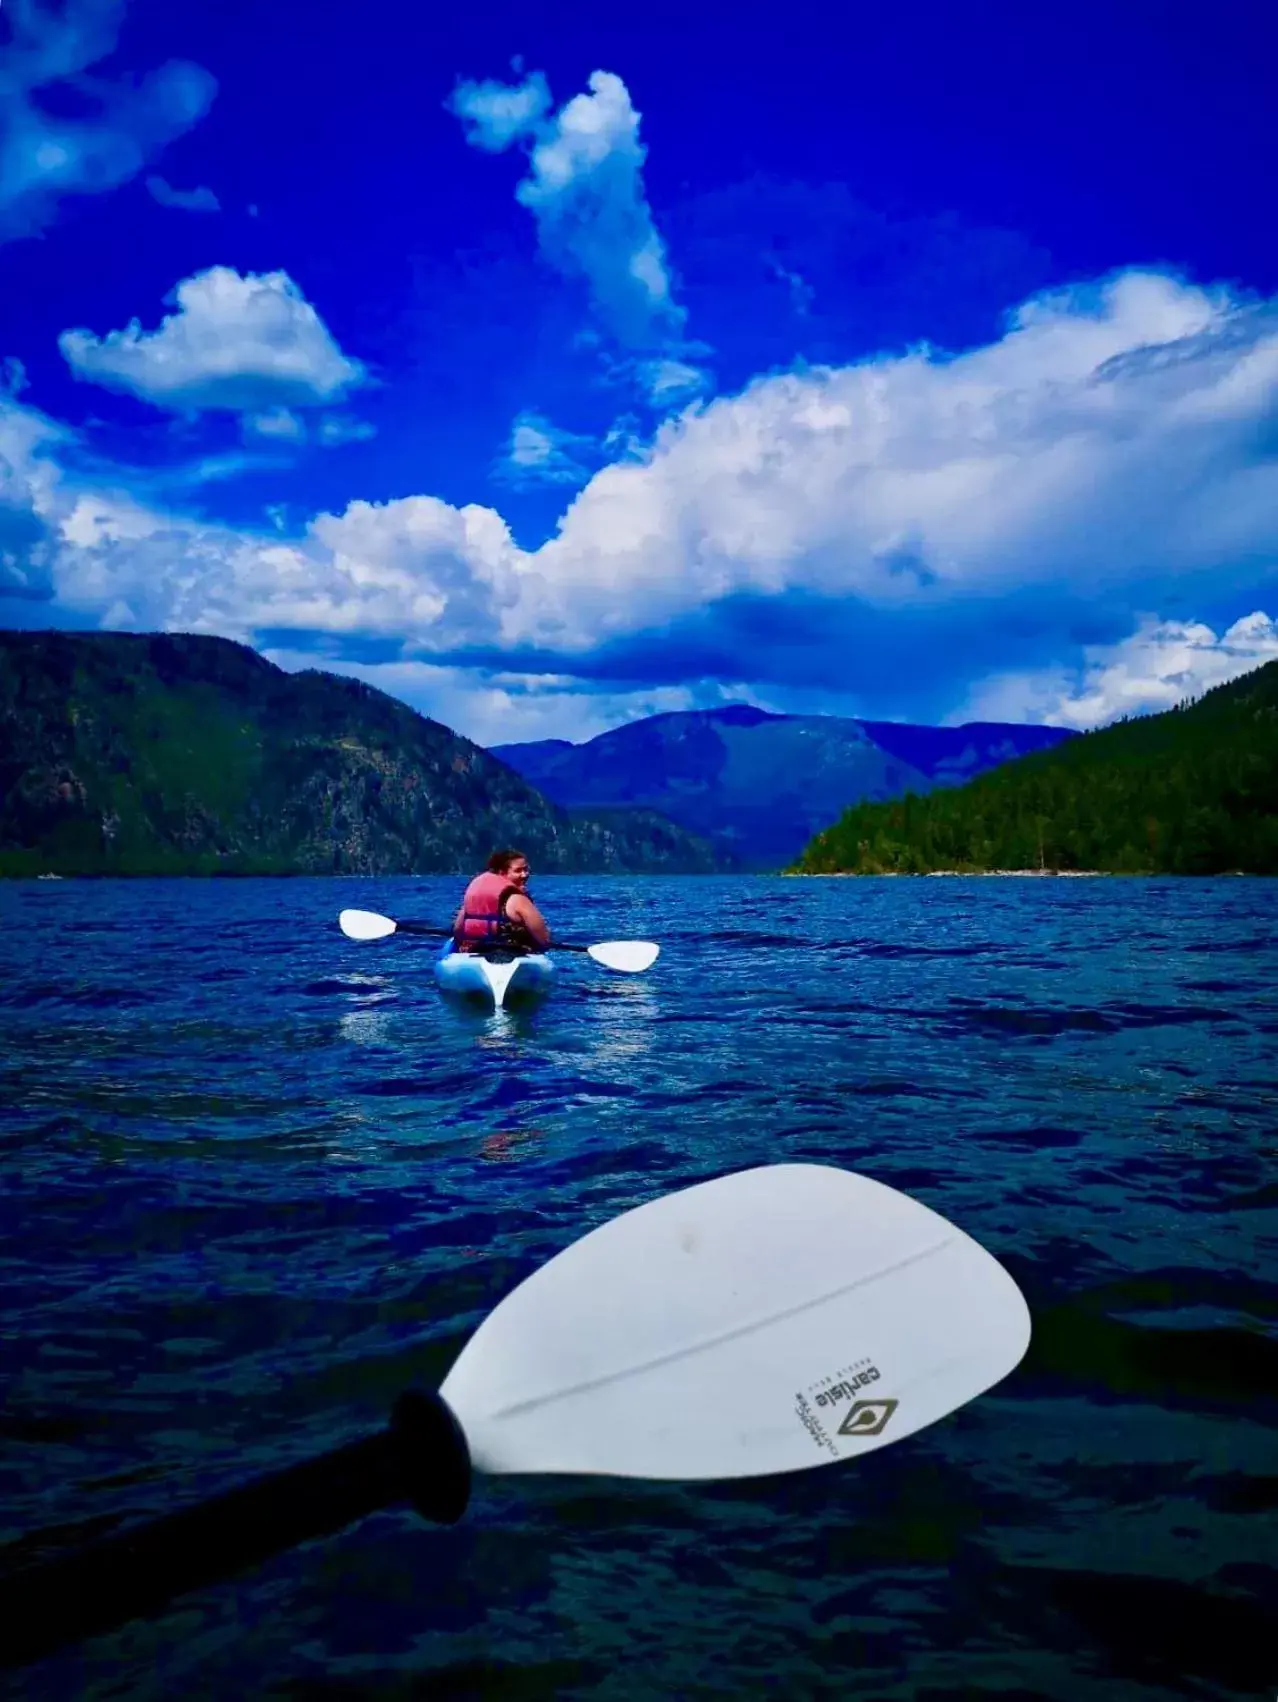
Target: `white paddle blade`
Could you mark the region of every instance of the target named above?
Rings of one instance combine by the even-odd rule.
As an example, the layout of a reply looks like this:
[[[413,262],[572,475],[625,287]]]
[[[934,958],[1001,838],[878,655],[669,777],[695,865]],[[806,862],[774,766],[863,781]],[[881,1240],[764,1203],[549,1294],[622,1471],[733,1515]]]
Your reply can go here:
[[[380,939],[395,932],[397,924],[391,918],[375,913],[354,909],[343,909],[339,915],[339,926],[350,939],[365,941]]]
[[[787,1472],[841,1460],[899,1441],[950,1413],[1004,1378],[1022,1358],[1031,1336],[1028,1307],[1011,1277],[978,1243],[919,1202],[863,1176],[822,1165],[786,1164],[744,1171],[662,1197],[603,1224],[553,1258],[499,1304],[471,1338],[440,1390],[463,1424],[476,1467],[489,1472],[591,1473],[658,1479],[721,1479]]]
[[[651,967],[659,954],[660,948],[657,944],[645,941],[614,941],[588,945],[587,951],[593,960],[610,969],[631,973],[641,972]]]

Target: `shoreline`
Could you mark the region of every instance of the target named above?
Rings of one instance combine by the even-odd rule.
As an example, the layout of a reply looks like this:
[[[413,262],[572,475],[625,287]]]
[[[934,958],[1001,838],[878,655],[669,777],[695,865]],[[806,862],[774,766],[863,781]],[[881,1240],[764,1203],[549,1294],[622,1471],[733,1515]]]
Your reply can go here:
[[[1278,873],[1232,869],[1198,873],[1141,870],[1129,871],[1086,869],[998,869],[943,869],[923,871],[800,870],[789,869],[646,871],[607,869],[547,870],[541,879],[681,879],[798,878],[802,879],[1045,878],[1171,879],[1193,881],[1229,878],[1278,879]],[[257,880],[334,880],[339,881],[465,879],[465,870],[342,871],[286,870],[85,871],[21,873],[0,869],[0,882],[91,881],[158,881],[203,880],[227,883]]]
[[[1221,878],[1248,878],[1248,872],[1243,870],[1227,870],[1208,875],[1182,874],[1154,871],[1062,870],[1030,869],[1007,869],[969,870],[946,869],[916,872],[912,871],[886,870],[874,872],[850,870],[828,871],[782,871],[786,878],[839,879],[881,878],[1064,878],[1160,879],[1167,878],[1194,880]]]
[[[973,871],[947,870],[925,871],[925,878],[937,876],[945,877],[950,876],[962,877],[966,874],[984,877],[995,876],[1006,876],[1040,878],[1105,878],[1113,872],[1091,869],[1081,870],[1029,869],[1000,869]]]
[[[872,872],[851,870],[825,871],[782,871],[790,878],[904,878],[908,879],[929,878],[991,878],[995,877],[1040,878],[1121,878],[1111,871],[1095,870],[1011,869],[970,870],[943,869],[927,871],[911,871],[885,870]]]

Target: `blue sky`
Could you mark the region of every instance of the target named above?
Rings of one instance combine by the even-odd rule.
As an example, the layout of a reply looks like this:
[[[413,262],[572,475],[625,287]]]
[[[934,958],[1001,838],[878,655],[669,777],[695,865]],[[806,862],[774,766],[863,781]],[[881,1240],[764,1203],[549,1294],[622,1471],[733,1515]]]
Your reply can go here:
[[[354,672],[481,742],[589,735],[636,715],[745,698],[771,708],[938,721],[978,716],[1085,726],[1164,705],[1278,654],[1278,244],[1274,219],[1273,22],[1238,0],[1199,14],[1124,1],[1051,13],[1010,5],[739,9],[459,8],[277,4],[2,0],[0,41],[0,625],[214,632],[248,641],[283,664]]]

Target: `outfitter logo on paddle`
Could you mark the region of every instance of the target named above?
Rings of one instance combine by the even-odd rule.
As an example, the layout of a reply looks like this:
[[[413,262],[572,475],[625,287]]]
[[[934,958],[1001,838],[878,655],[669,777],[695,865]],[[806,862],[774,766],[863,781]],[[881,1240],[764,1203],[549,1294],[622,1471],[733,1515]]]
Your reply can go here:
[[[839,1427],[839,1434],[861,1436],[878,1435],[883,1431],[899,1404],[895,1399],[888,1399],[855,1402]]]
[[[880,1435],[890,1421],[899,1403],[893,1398],[859,1399],[859,1392],[881,1380],[880,1370],[866,1357],[810,1384],[807,1391],[796,1394],[796,1413],[818,1447],[837,1459],[841,1451],[826,1426],[838,1420],[835,1436],[860,1437]],[[851,1407],[841,1413],[844,1401],[851,1401]]]

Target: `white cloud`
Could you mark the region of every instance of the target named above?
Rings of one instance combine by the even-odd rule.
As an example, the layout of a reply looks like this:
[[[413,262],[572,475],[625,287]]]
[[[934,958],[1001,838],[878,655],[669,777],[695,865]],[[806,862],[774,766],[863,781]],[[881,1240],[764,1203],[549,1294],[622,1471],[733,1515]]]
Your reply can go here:
[[[684,361],[667,357],[640,363],[640,373],[649,398],[658,408],[687,402],[693,397],[699,395],[709,387],[708,375],[701,369]]]
[[[4,370],[4,382],[0,390],[0,599],[49,600],[55,595],[54,566],[56,542],[53,524],[58,478],[50,453],[67,435],[44,416],[17,403],[16,396],[25,383],[20,362],[7,361]]]
[[[231,451],[204,455],[191,463],[161,470],[153,479],[153,488],[160,497],[195,490],[213,483],[228,483],[248,475],[289,468],[294,462],[284,453],[243,453]],[[138,488],[131,485],[135,497]]]
[[[215,193],[205,186],[198,186],[191,190],[181,190],[169,185],[165,179],[157,175],[149,175],[146,180],[147,189],[154,199],[162,206],[180,210],[200,212],[220,212],[220,203]]]
[[[1265,446],[1278,386],[1278,303],[1258,305],[1152,273],[1127,273],[1093,289],[1062,292],[1027,303],[997,342],[952,359],[921,350],[838,368],[768,376],[662,426],[645,460],[602,469],[570,505],[555,536],[537,553],[538,595],[524,602],[528,633],[570,648],[669,622],[730,594],[810,593],[897,611],[1056,586],[1079,596],[1117,585],[1251,583],[1265,561],[1278,561],[1278,463]]]
[[[92,498],[110,492],[140,512],[150,515],[154,530],[180,528],[186,523],[177,512],[169,512],[165,505],[182,502],[211,484],[225,484],[250,476],[293,468],[297,453],[287,438],[255,435],[246,420],[240,420],[247,448],[218,450],[159,465],[122,465],[94,452],[82,439],[68,441],[65,458],[75,473],[63,472],[59,486],[58,515],[64,515],[83,494]]]
[[[600,335],[589,329],[582,329],[573,340],[576,347],[596,351],[600,364],[602,384],[631,394],[639,392],[653,411],[667,416],[714,391],[713,376],[708,368],[695,364],[689,357],[705,357],[713,352],[709,345],[688,338],[668,340],[664,351],[656,354],[609,350]]]
[[[798,273],[786,267],[774,256],[769,256],[769,266],[776,277],[788,286],[792,311],[799,317],[806,317],[810,311],[815,292],[810,284]]]
[[[517,551],[502,519],[490,510],[476,507],[457,509],[432,497],[411,497],[385,504],[352,501],[342,515],[319,514],[292,539],[272,530],[250,531],[152,507],[121,490],[101,486],[65,490],[57,511],[56,579],[61,602],[70,610],[99,617],[118,600],[132,609],[131,624],[225,635],[249,641],[261,629],[387,638],[429,652],[446,633],[455,644],[489,644],[506,606],[514,600]]]
[[[1010,673],[993,676],[974,689],[963,709],[948,719],[956,723],[969,719],[1028,721],[1082,729],[1094,728],[1124,716],[1161,712],[1278,658],[1278,621],[1256,610],[1219,634],[1203,623],[1145,618],[1131,636],[1112,646],[1087,647],[1083,665],[1075,669],[1054,668],[1036,674]]]
[[[321,445],[335,447],[354,442],[368,440],[376,436],[376,428],[371,423],[341,414],[324,414],[320,420],[317,434]]]
[[[138,396],[156,406],[176,412],[215,410],[256,413],[332,402],[366,378],[363,365],[342,353],[316,312],[286,272],[240,276],[233,268],[217,266],[181,281],[168,299],[176,308],[153,332],[144,332],[138,320],[100,338],[84,328],[61,333],[59,347],[77,377]]]
[[[306,421],[290,409],[278,407],[240,416],[242,429],[246,440],[269,439],[281,442],[304,443],[310,435]],[[329,448],[371,439],[376,435],[376,429],[372,424],[344,414],[323,413],[314,426],[313,437],[320,446]]]
[[[622,461],[642,461],[646,459],[650,446],[642,434],[640,418],[633,413],[628,412],[616,417],[602,438],[602,446],[614,463]]]
[[[244,414],[242,422],[246,436],[267,438],[288,441],[303,441],[306,435],[306,424],[295,414],[286,408],[277,408],[253,414]]]
[[[25,474],[7,458],[5,432],[0,431],[0,607],[8,596],[25,601],[48,601],[53,595],[53,541]]]
[[[286,514],[277,508],[261,531],[211,522],[163,505],[216,479],[281,464],[266,456],[222,455],[155,475],[124,469],[114,481],[99,461],[92,481],[58,470],[49,451],[77,447],[66,432],[11,398],[0,396],[0,551],[10,554],[0,595],[37,595],[43,584],[64,614],[127,626],[224,634],[250,642],[260,629],[389,637],[428,649],[447,632],[459,643],[488,643],[513,597],[519,554],[501,517],[482,507],[457,509],[432,497],[411,497],[383,505],[352,501],[341,516],[320,514],[293,537],[282,536]]]
[[[522,550],[497,512],[418,495],[317,516],[294,537],[210,525],[64,478],[55,513],[62,541],[52,567],[62,605],[82,617],[127,605],[143,623],[244,636],[282,630],[391,641],[419,662],[447,664],[459,652],[545,657],[555,673],[587,668],[603,643],[677,633],[680,620],[709,621],[724,598],[765,600],[752,631],[749,675],[759,683],[794,678],[772,672],[792,594],[823,611],[816,639],[803,639],[805,669],[827,625],[851,692],[849,655],[867,621],[876,635],[927,631],[927,666],[954,702],[991,671],[990,652],[971,654],[967,638],[1008,608],[1081,607],[1102,596],[1113,609],[1263,608],[1278,565],[1278,466],[1271,432],[1278,387],[1278,312],[1155,274],[1131,273],[1092,288],[1027,303],[997,342],[952,359],[920,351],[837,369],[772,376],[666,424],[646,449],[598,472],[568,506],[555,536],[537,550]],[[1023,704],[1014,714],[1104,714],[1124,701],[1116,676],[1106,678],[1098,710],[1082,708],[1100,687],[1085,674]],[[1058,619],[1056,655],[1074,654],[1068,619]],[[1233,627],[1219,642],[1239,652],[1258,641]],[[1148,655],[1127,663],[1132,679],[1154,679]],[[1183,671],[1170,649],[1166,678]],[[963,622],[964,643],[945,642]]]
[[[69,0],[57,9],[29,0],[10,0],[4,11],[11,38],[0,60],[0,239],[33,235],[52,221],[63,196],[105,193],[132,178],[170,142],[191,128],[207,112],[216,91],[216,81],[197,65],[172,60],[138,80],[88,75],[89,68],[108,56],[115,48],[121,9],[120,0]],[[66,87],[92,99],[98,109],[90,119],[57,116],[56,95]]]
[[[647,150],[639,140],[639,118],[623,80],[599,69],[589,76],[589,92],[571,98],[552,119],[545,117],[550,95],[538,73],[516,88],[494,83],[461,84],[453,96],[452,107],[468,124],[468,141],[494,152],[519,139],[532,139],[529,176],[516,187],[517,199],[535,215],[543,254],[563,273],[585,279],[600,317],[623,345],[639,349],[660,347],[681,331],[685,314],[674,302],[665,251],[646,198],[641,174]]]
[[[463,121],[468,143],[486,151],[501,152],[514,141],[535,131],[552,102],[544,74],[534,71],[521,85],[508,85],[494,81],[459,83],[448,103],[450,110]]]
[[[589,438],[557,427],[536,412],[526,412],[515,420],[507,452],[496,470],[499,478],[519,488],[548,483],[582,483],[589,477],[588,469],[576,455],[594,446]]]
[[[298,650],[268,649],[262,654],[289,672],[311,667],[360,679],[486,748],[498,744],[557,738],[579,743],[619,725],[653,715],[753,700],[749,686],[706,681],[671,686],[586,694],[571,676],[537,675],[446,666],[411,659],[369,664],[329,658]]]

